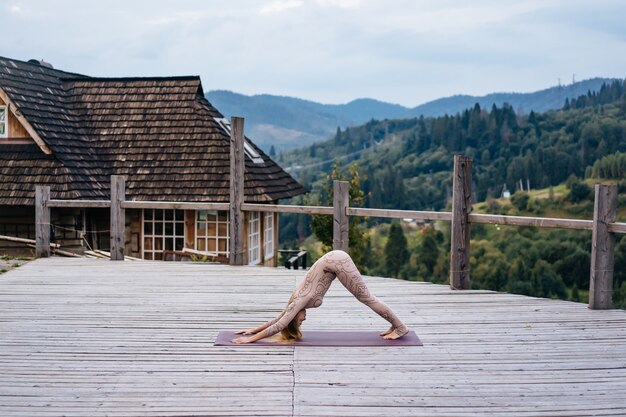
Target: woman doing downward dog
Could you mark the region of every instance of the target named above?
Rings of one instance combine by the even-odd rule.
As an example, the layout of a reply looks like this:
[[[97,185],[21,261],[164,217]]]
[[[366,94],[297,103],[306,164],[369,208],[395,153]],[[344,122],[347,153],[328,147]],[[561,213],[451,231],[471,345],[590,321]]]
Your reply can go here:
[[[380,335],[386,339],[397,339],[407,334],[409,330],[399,319],[388,306],[370,293],[353,261],[348,254],[342,251],[336,250],[327,253],[312,265],[304,279],[292,294],[287,306],[278,317],[254,329],[242,330],[237,334],[252,335],[248,337],[240,337],[232,341],[237,344],[250,343],[281,333],[283,339],[287,341],[295,341],[301,338],[300,326],[306,318],[306,309],[319,307],[323,303],[323,298],[336,276],[342,285],[358,299],[391,324],[391,327]]]

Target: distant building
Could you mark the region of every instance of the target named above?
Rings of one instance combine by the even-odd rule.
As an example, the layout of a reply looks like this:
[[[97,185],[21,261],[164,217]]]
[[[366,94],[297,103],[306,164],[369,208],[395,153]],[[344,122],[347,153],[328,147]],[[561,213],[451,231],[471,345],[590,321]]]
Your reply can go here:
[[[51,199],[109,199],[110,175],[126,176],[126,200],[145,201],[229,202],[230,140],[228,121],[204,97],[201,81],[198,76],[151,78],[94,78],[53,69],[49,64],[36,61],[26,62],[0,57],[0,235],[34,238],[34,192],[36,184],[51,186]],[[126,209],[126,255],[148,259],[161,259],[164,250],[180,250],[184,248],[229,256],[229,212],[185,210],[134,210]],[[306,192],[302,186],[250,141],[245,138],[245,202],[272,203]],[[107,250],[109,246],[109,209],[56,209],[52,208],[52,239],[76,250],[89,247]],[[246,263],[272,265],[276,264],[278,217],[270,213],[246,212]],[[22,249],[11,243],[0,241],[0,253]]]

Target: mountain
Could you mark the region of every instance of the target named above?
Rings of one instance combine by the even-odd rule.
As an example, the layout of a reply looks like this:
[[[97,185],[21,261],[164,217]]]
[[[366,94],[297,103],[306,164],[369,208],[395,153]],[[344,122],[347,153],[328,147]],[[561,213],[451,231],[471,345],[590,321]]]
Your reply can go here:
[[[246,118],[246,133],[263,149],[269,152],[272,144],[277,151],[299,148],[327,139],[335,134],[337,127],[343,128],[360,125],[372,119],[380,120],[410,118],[423,116],[440,116],[446,114],[455,114],[478,103],[483,108],[489,108],[494,104],[498,106],[508,103],[519,113],[528,114],[531,110],[538,112],[561,108],[567,99],[572,99],[591,91],[598,91],[603,83],[610,83],[613,79],[595,78],[578,82],[565,86],[557,86],[531,93],[495,93],[483,96],[457,95],[439,99],[411,108],[372,99],[357,99],[345,104],[324,104],[296,98],[265,94],[249,96],[225,90],[213,90],[206,93],[206,98],[222,112],[225,117],[242,116]]]
[[[315,189],[315,184],[326,180],[336,161],[344,166],[356,161],[365,179],[362,189],[366,196],[366,205],[377,208],[412,209],[419,210],[431,208],[440,209],[447,205],[454,154],[464,154],[473,158],[473,179],[476,202],[501,195],[504,188],[514,191],[521,182],[525,188],[545,188],[565,182],[571,175],[585,177],[598,159],[626,151],[626,79],[601,86],[597,93],[584,94],[570,100],[559,111],[533,112],[521,117],[511,105],[481,107],[478,103],[453,115],[404,119],[372,120],[363,125],[338,131],[331,139],[279,155],[279,163],[308,189]],[[621,172],[615,155],[609,172]]]

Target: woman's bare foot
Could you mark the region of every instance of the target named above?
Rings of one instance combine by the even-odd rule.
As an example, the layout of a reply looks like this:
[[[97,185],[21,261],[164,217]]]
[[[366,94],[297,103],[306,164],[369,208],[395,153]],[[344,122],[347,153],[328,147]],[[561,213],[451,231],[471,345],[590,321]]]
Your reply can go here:
[[[388,330],[381,333],[379,335],[384,337],[385,336],[393,332],[394,330],[393,326],[388,329]]]
[[[395,340],[400,338],[404,336],[408,333],[409,333],[409,329],[404,326],[403,327],[395,329],[391,332],[384,336],[383,337],[384,339],[389,340]]]

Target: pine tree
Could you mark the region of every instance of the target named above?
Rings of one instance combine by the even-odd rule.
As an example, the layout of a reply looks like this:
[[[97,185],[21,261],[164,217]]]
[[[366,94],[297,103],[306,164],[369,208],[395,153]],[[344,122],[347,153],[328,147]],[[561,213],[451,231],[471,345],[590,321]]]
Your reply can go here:
[[[407,241],[401,226],[397,223],[392,223],[389,233],[389,237],[386,245],[385,246],[385,264],[387,272],[391,277],[398,277],[400,271],[407,261],[409,257],[407,246]]]

